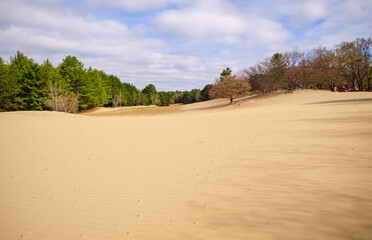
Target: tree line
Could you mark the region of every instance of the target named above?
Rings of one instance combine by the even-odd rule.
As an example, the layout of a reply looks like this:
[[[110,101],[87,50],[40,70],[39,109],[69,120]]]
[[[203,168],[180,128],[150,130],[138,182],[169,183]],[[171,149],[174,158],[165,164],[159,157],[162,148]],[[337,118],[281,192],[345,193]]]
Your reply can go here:
[[[333,89],[340,86],[355,91],[372,90],[371,82],[372,76],[372,38],[359,38],[350,42],[343,42],[330,49],[321,46],[307,52],[300,51],[296,49],[282,53],[276,53],[271,57],[260,62],[233,75],[229,68],[224,69],[214,84],[207,84],[202,90],[196,89],[189,91],[157,91],[155,86],[151,83],[141,90],[129,83],[121,82],[119,78],[113,75],[108,75],[104,72],[90,67],[86,70],[83,63],[73,56],[68,56],[55,68],[48,59],[40,65],[20,52],[10,58],[10,62],[5,62],[0,56],[0,111],[29,110],[49,110],[71,112],[83,111],[98,106],[106,106],[110,107],[146,105],[168,106],[170,104],[181,103],[185,104],[222,97],[227,98],[232,102],[234,98],[249,91],[268,92],[284,89]]]
[[[253,90],[257,90],[266,92],[281,89],[311,88],[316,89],[329,89],[333,90],[337,85],[345,85],[348,89],[356,91],[371,90],[372,68],[372,39],[359,38],[351,42],[343,42],[335,46],[334,50],[321,46],[308,52],[299,51],[298,49],[284,52],[283,54],[277,53],[270,58],[264,60],[249,68],[243,70],[242,73],[249,81]]]
[[[147,105],[169,106],[169,104],[180,103],[186,104],[209,99],[204,90],[194,89],[190,91],[157,91],[155,86],[152,84],[147,85],[144,89],[140,90],[130,83],[121,82],[119,78],[113,75],[109,75],[100,70],[90,68],[84,68],[84,64],[74,56],[68,56],[55,68],[48,59],[40,65],[20,52],[17,52],[15,56],[10,57],[10,62],[5,62],[0,56],[0,111],[31,110],[49,110],[69,112],[75,112],[87,110],[99,106],[105,106],[109,107]]]
[[[229,67],[221,72],[220,78],[216,80],[214,84],[209,86],[210,95],[213,99],[219,97],[228,98],[232,104],[234,98],[249,91],[264,92],[276,91],[282,89],[294,90],[298,88],[305,89],[320,89],[339,90],[340,86],[344,90],[357,91],[372,90],[371,82],[372,76],[372,39],[359,38],[351,42],[343,42],[330,49],[321,46],[305,53],[296,49],[282,53],[275,53],[271,58],[267,58],[251,67],[242,70],[237,74],[233,75]]]

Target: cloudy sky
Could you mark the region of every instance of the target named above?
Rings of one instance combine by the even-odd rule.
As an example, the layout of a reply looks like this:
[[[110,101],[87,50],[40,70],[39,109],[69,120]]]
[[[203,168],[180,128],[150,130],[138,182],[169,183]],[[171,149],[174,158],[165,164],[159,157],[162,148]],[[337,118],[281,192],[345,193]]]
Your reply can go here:
[[[212,83],[224,68],[229,67],[235,72],[252,65],[276,52],[281,52],[295,48],[306,50],[322,45],[331,48],[342,41],[351,41],[358,37],[372,37],[372,0],[366,0],[143,0],[0,0],[0,56],[7,61],[19,50],[39,63],[49,58],[56,67],[67,55],[74,55],[88,67],[91,66],[117,76],[123,81],[132,83],[140,89],[150,83],[154,83],[158,90],[188,90],[194,88],[201,88],[208,83]]]

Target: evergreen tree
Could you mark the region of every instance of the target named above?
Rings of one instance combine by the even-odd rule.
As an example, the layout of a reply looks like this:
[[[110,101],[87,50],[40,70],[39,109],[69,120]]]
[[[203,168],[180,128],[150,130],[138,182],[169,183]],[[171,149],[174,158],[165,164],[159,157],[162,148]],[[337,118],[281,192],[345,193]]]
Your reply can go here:
[[[67,56],[59,66],[59,71],[61,76],[63,80],[67,85],[69,89],[75,93],[77,96],[80,93],[84,84],[84,64],[78,60],[75,56]]]
[[[280,87],[284,85],[285,77],[285,65],[283,57],[283,55],[279,53],[275,53],[271,59],[270,62],[271,63],[270,70],[270,76],[274,86],[274,90],[278,90]]]
[[[142,93],[146,96],[145,105],[146,105],[153,104],[151,105],[157,104],[159,100],[157,99],[159,98],[157,92],[156,87],[152,84],[148,84],[142,91]]]
[[[17,102],[19,100],[17,96],[18,92],[18,88],[16,78],[12,77],[10,74],[9,70],[9,66],[5,63],[1,57],[0,58],[0,107],[0,111],[4,111],[17,110],[18,108]]]
[[[225,69],[220,73],[220,81],[223,77],[227,76],[231,76],[232,72],[232,71],[229,67]]]
[[[207,84],[201,91],[201,100],[203,101],[210,100],[209,92],[212,86],[211,84]]]
[[[108,93],[109,91],[103,78],[103,73],[95,69],[94,70],[90,67],[86,72],[82,82],[80,89],[80,95],[79,107],[82,109],[87,109],[92,108],[96,106],[102,106],[105,104],[107,104],[110,97]]]
[[[109,105],[114,107],[121,106],[121,103],[124,102],[123,99],[122,85],[120,81],[120,79],[113,75],[109,75],[107,78],[108,82],[109,94],[110,98]]]
[[[38,64],[32,59],[27,58],[24,54],[18,51],[16,55],[10,58],[11,61],[10,68],[11,77],[13,77],[17,80],[19,88],[19,94],[20,100],[22,104],[20,109],[27,110],[43,110],[44,104],[43,99],[45,92],[45,82],[44,82],[36,76],[39,69]]]
[[[61,80],[61,76],[60,76],[58,71],[54,67],[51,62],[47,59],[47,61],[46,59],[42,65],[41,64],[38,73],[38,78],[39,78],[44,82],[54,82],[59,81]]]
[[[189,103],[192,103],[201,101],[201,91],[198,89],[192,89],[190,92],[190,96]]]
[[[134,105],[133,96],[133,95],[128,92],[125,88],[126,87],[122,87],[121,93],[122,93],[121,97],[122,105],[128,106],[132,106]]]
[[[122,85],[123,101],[123,103],[124,101],[126,106],[132,106],[137,105],[136,98],[137,100],[137,95],[139,91],[135,86],[129,83],[125,83],[125,81]]]
[[[159,100],[160,100],[158,104],[160,106],[169,106],[169,105],[171,101],[172,95],[173,95],[172,92],[158,92],[159,96]]]

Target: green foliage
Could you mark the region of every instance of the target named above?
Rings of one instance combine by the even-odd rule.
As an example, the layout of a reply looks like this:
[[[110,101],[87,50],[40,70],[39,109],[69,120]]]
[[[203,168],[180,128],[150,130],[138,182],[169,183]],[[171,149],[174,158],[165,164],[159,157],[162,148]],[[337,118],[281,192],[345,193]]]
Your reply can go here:
[[[271,65],[270,74],[272,79],[274,83],[277,83],[277,86],[274,87],[276,91],[282,84],[283,86],[283,83],[285,75],[285,67],[283,57],[283,55],[278,53],[275,53],[271,59],[271,61],[270,59]]]
[[[183,104],[187,104],[191,103],[191,96],[190,92],[186,91],[184,91],[181,96],[182,101],[181,99],[181,101]]]
[[[221,74],[220,72],[220,79],[221,79],[226,76],[231,76],[232,72],[233,71],[229,68],[227,68],[223,70]]]
[[[150,94],[155,94],[157,92],[156,88],[153,84],[149,84],[142,90],[142,94],[143,93],[148,96],[152,95]]]
[[[55,69],[49,60],[46,60],[40,67],[38,72],[38,76],[37,77],[45,83],[50,82],[55,83],[53,82],[61,81],[61,77],[56,68]]]
[[[144,96],[145,100],[145,105],[149,105],[151,104],[153,105],[158,103],[159,101],[159,97],[157,93],[156,87],[152,84],[148,84],[141,92],[146,96]]]
[[[37,76],[44,84],[45,82],[44,102],[47,109],[55,110],[55,111],[59,110],[61,106],[60,101],[62,95],[67,93],[67,88],[66,84],[62,79],[57,69],[53,67],[53,66],[49,60],[46,60],[40,67]]]
[[[36,76],[38,75],[39,68],[38,64],[32,59],[27,58],[23,53],[18,52],[15,56],[10,58],[10,70],[11,78],[15,78],[18,84],[19,95],[21,103],[20,109],[25,110],[43,110],[44,104],[43,97],[45,93],[45,88],[46,82]]]
[[[84,83],[84,64],[78,60],[75,56],[67,56],[62,62],[59,66],[59,71],[62,78],[67,85],[69,89],[75,93],[75,94],[79,94],[82,90]]]
[[[18,87],[17,83],[16,78],[11,75],[10,72],[9,67],[8,65],[4,63],[3,59],[0,56],[0,107],[0,111],[3,111],[16,110],[19,108],[18,103],[19,100],[17,96],[18,92]]]
[[[190,91],[189,102],[190,103],[192,103],[201,101],[201,90],[197,89],[193,89]]]
[[[132,106],[134,105],[133,96],[133,95],[129,93],[130,92],[124,90],[122,95],[121,96],[121,100],[124,106]]]
[[[156,105],[161,106],[169,106],[171,102],[172,96],[173,95],[172,92],[158,92],[159,94],[159,100],[160,100],[158,104]]]
[[[128,94],[132,94],[131,95],[140,91],[133,85],[129,83],[125,83],[125,82],[122,84],[125,90],[126,91],[130,93]]]
[[[149,105],[149,101],[146,95],[143,93],[139,91],[140,92],[134,93],[133,94],[133,104],[137,106],[142,105],[147,105],[145,106]]]
[[[203,101],[210,100],[209,92],[212,86],[212,84],[207,84],[201,91],[201,100]]]
[[[117,104],[117,102],[115,101],[119,100],[120,107],[123,101],[123,100],[122,96],[124,92],[122,90],[122,84],[120,81],[120,79],[113,75],[108,75],[110,76],[105,75],[108,77],[105,77],[105,82],[106,82],[108,87],[109,93],[110,98],[108,104],[110,106],[116,106]]]
[[[80,87],[79,100],[79,108],[83,110],[92,108],[96,106],[102,106],[108,103],[110,97],[109,94],[109,89],[105,82],[106,75],[102,72],[95,69],[94,70],[90,67],[85,73],[82,83]]]
[[[0,111],[19,110],[43,110],[47,109],[55,111],[74,112],[89,109],[98,106],[115,106],[152,105],[165,106],[175,103],[191,103],[209,99],[205,87],[203,99],[200,89],[194,89],[190,91],[158,92],[153,84],[148,84],[141,92],[133,85],[129,83],[122,83],[119,78],[113,75],[108,75],[102,71],[90,68],[85,69],[83,63],[78,60],[75,56],[68,56],[55,68],[48,59],[40,66],[31,59],[27,58],[23,53],[18,52],[15,56],[10,58],[10,64],[6,64],[0,57]],[[224,74],[230,74],[231,70],[226,69]]]

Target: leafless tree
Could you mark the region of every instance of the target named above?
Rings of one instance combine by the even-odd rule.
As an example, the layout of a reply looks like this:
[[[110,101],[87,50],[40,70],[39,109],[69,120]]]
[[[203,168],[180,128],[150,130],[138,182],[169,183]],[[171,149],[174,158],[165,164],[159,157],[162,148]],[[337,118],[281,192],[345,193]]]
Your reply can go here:
[[[267,62],[260,62],[253,66],[248,69],[245,69],[244,72],[250,83],[253,90],[266,91],[268,90],[267,84],[268,80],[268,74],[269,70]]]
[[[310,77],[307,81],[308,86],[315,86],[319,88],[322,88],[330,86],[335,86],[338,76],[335,58],[335,54],[333,50],[329,50],[326,48],[321,46],[314,49],[308,54],[307,59],[307,64],[311,67],[310,73],[311,71]]]
[[[264,61],[263,61],[244,71],[251,85],[253,90],[258,90],[264,92],[269,92],[278,90],[284,79],[283,73],[282,75],[281,71],[281,67],[275,62],[268,58]]]
[[[72,113],[74,113],[78,111],[78,104],[79,104],[78,100],[78,96],[73,93],[74,92],[68,92],[70,93],[66,93],[60,96],[60,102],[61,110],[65,112]]]
[[[117,94],[118,93],[115,93],[112,98],[112,102],[114,107],[118,107],[120,105],[121,107],[121,93]]]
[[[353,42],[355,46],[356,51],[356,55],[361,59],[357,61],[357,76],[356,76],[360,91],[361,90],[363,89],[363,80],[366,79],[367,83],[367,87],[369,91],[371,86],[370,84],[372,77],[372,39],[370,38],[366,39],[362,38],[358,38]]]
[[[372,64],[372,38],[365,39],[363,38],[359,38],[352,42],[343,42],[337,46],[336,51],[336,56],[338,69],[354,90],[358,89],[360,90],[364,89],[363,81],[366,80],[368,89],[370,89],[371,76],[372,70],[371,68]]]
[[[67,92],[67,90],[61,81],[49,81],[47,84],[47,91],[48,89],[47,97],[45,101],[46,105],[50,107],[53,111],[59,111],[71,113],[74,113],[78,111],[78,96],[71,92]]]
[[[300,83],[301,79],[301,70],[300,65],[302,61],[304,58],[304,52],[301,52],[296,49],[283,53],[283,59],[286,67],[285,67],[287,82],[290,88],[292,89],[296,89],[297,87],[301,87],[303,88]]]
[[[154,105],[158,104],[160,100],[159,99],[159,95],[156,91],[155,93],[151,93],[150,96],[150,100],[152,105]]]
[[[61,81],[53,81],[55,82],[49,81],[48,80],[47,86],[48,94],[47,92],[47,97],[45,102],[47,106],[49,106],[52,110],[53,111],[57,111],[61,110],[61,97],[65,89]]]

